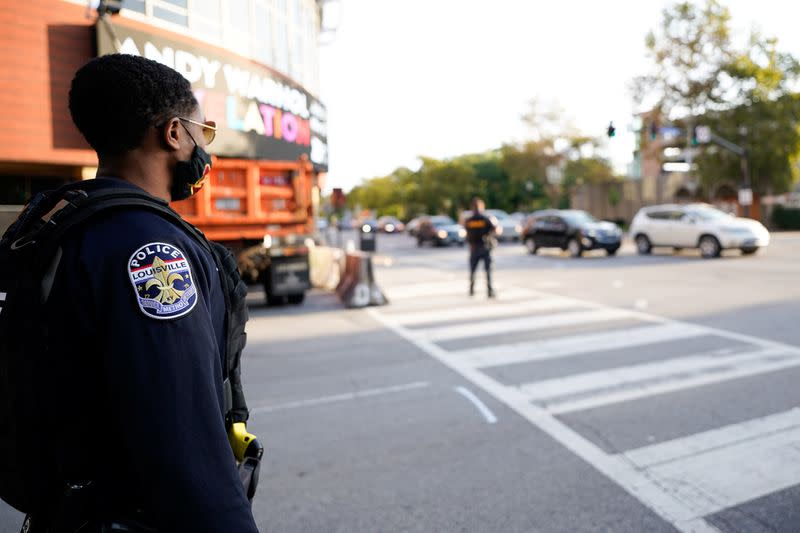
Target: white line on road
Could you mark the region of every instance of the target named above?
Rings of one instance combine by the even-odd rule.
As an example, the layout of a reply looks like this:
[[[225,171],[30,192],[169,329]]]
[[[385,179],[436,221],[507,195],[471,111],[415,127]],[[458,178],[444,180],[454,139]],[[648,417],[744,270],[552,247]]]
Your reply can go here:
[[[615,350],[704,335],[705,331],[688,324],[667,324],[621,329],[611,331],[529,342],[511,344],[454,352],[466,364],[478,367],[497,366],[580,355],[585,353]]]
[[[437,327],[414,330],[414,334],[419,338],[430,341],[444,341],[465,338],[507,333],[518,331],[534,331],[552,328],[586,324],[626,318],[631,316],[630,311],[617,309],[600,309],[596,310],[580,311],[541,316],[536,316],[498,320],[494,320],[471,324]]]
[[[497,422],[497,418],[487,406],[475,395],[469,390],[462,386],[457,386],[455,390],[472,402],[489,424],[493,424]]]
[[[548,412],[558,415],[600,407],[667,393],[710,385],[785,369],[800,366],[800,357],[793,353],[786,354],[779,351],[770,349],[764,352],[763,357],[768,361],[743,361],[733,365],[728,369],[696,376],[680,377],[665,382],[645,383],[631,389],[615,390],[583,398],[550,403],[545,407]],[[769,361],[769,357],[775,357],[776,361]]]
[[[593,443],[542,409],[530,403],[519,390],[505,386],[477,369],[464,364],[451,354],[432,342],[420,338],[410,331],[395,323],[372,307],[366,311],[377,321],[458,373],[502,402],[612,480],[683,533],[719,533],[719,530],[710,525],[683,502],[667,492],[656,482],[623,458],[609,455]]]
[[[466,295],[468,287],[468,279],[457,280],[419,283],[415,284],[401,285],[389,288],[384,288],[387,297],[390,301],[422,297],[428,297],[436,295],[451,294],[462,294]]]
[[[698,516],[707,516],[798,484],[800,480],[800,426],[769,434],[723,447],[713,449],[666,463],[647,468],[647,472]],[[689,442],[695,437],[688,437]],[[692,446],[691,441],[685,446]]]
[[[604,393],[632,386],[638,391],[645,389],[645,383],[657,383],[662,386],[665,382],[683,381],[699,375],[707,375],[715,369],[724,370],[760,363],[767,364],[771,363],[770,356],[780,353],[775,348],[726,356],[720,356],[718,351],[650,363],[612,368],[529,383],[520,386],[523,392],[533,401],[548,403],[558,403],[559,399],[596,391]],[[795,359],[800,365],[800,359],[793,355],[786,356]]]
[[[428,311],[412,312],[392,315],[393,320],[405,326],[430,323],[474,319],[483,319],[502,316],[523,315],[530,312],[557,310],[575,306],[567,300],[561,300],[557,298],[546,298],[514,303],[483,303],[475,305]]]
[[[641,467],[648,467],[678,460],[698,454],[760,438],[769,435],[787,431],[800,429],[800,408],[795,408],[787,411],[718,428],[680,438],[627,451],[623,455]]]
[[[250,410],[250,413],[265,413],[295,408],[314,406],[381,395],[408,391],[427,387],[431,384],[427,382],[414,382],[408,384],[372,389],[368,389],[352,393],[347,393],[279,404],[258,407]]]

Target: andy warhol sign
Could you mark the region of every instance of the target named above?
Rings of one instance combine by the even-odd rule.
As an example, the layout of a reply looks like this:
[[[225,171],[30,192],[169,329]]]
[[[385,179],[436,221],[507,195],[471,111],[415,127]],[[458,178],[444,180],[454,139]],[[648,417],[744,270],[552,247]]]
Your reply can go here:
[[[103,24],[97,24],[98,55],[120,52],[145,57],[173,68],[191,82],[196,97],[209,120],[216,120],[219,129],[216,140],[208,149],[217,155],[231,157],[277,160],[295,160],[305,153],[317,170],[326,171],[328,162],[327,149],[326,111],[323,105],[299,85],[256,63],[209,46],[203,47],[136,30],[119,24],[114,25],[116,41]]]

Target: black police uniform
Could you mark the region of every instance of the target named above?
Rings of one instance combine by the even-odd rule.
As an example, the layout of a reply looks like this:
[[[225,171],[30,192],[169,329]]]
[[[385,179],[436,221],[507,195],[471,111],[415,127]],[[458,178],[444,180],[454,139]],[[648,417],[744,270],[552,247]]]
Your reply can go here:
[[[467,237],[470,247],[470,255],[469,259],[470,273],[470,294],[474,294],[475,273],[478,266],[482,260],[486,272],[487,284],[487,289],[490,296],[494,296],[494,291],[492,286],[491,273],[492,262],[491,255],[491,250],[494,241],[495,227],[489,218],[480,213],[475,213],[465,221],[467,233]]]
[[[159,532],[258,532],[236,466],[225,428],[223,378],[226,308],[220,277],[213,258],[186,230],[153,212],[140,208],[121,208],[108,211],[67,239],[51,296],[47,323],[52,324],[51,338],[63,339],[63,344],[54,348],[60,355],[51,389],[57,394],[52,413],[64,479],[91,482],[88,490],[65,503],[70,512],[120,522],[128,518],[145,524]],[[98,187],[137,187],[119,179],[97,178]]]

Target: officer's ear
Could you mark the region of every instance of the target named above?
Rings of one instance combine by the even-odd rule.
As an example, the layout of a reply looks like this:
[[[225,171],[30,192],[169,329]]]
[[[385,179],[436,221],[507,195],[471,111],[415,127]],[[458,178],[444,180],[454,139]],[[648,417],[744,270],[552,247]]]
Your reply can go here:
[[[180,137],[182,134],[180,121],[176,116],[166,122],[160,133],[161,141],[167,150],[177,151],[181,149]]]

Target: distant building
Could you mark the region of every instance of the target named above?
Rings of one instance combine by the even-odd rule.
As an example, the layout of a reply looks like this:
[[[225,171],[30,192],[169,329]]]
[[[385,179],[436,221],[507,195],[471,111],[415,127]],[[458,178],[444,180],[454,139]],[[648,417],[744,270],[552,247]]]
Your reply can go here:
[[[2,9],[3,31],[0,35],[0,61],[5,71],[0,83],[0,110],[6,126],[0,136],[0,207],[0,227],[31,194],[70,181],[93,177],[98,161],[71,122],[67,104],[69,85],[75,70],[92,57],[117,51],[141,55],[169,65],[189,79],[208,118],[217,121],[220,131],[210,150],[218,157],[257,162],[270,162],[274,174],[281,174],[281,162],[286,162],[286,179],[291,179],[291,167],[302,157],[312,161],[317,181],[327,169],[326,111],[319,99],[319,57],[317,43],[322,23],[322,0],[122,0],[120,13],[106,18],[110,24],[98,21],[97,13],[86,0],[33,0],[7,3]]]

